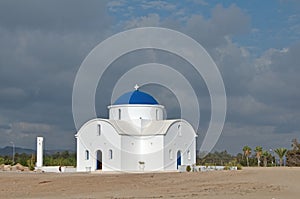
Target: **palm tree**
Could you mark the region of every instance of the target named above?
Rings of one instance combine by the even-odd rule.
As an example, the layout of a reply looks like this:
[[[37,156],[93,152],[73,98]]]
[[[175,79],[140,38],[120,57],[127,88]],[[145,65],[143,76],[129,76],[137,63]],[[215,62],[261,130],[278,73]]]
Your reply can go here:
[[[249,166],[249,157],[251,153],[251,148],[248,146],[244,146],[243,148],[244,156],[246,157],[247,163],[248,168]]]
[[[260,158],[262,154],[262,147],[261,146],[257,146],[254,151],[256,152],[256,156],[258,165],[259,168],[260,165]]]
[[[267,151],[263,151],[262,155],[263,157],[264,168],[265,167],[267,167],[268,160],[268,156],[269,158],[271,154]]]
[[[282,160],[285,155],[287,151],[287,149],[285,148],[278,148],[273,151],[279,156],[280,162],[280,166],[282,166]]]

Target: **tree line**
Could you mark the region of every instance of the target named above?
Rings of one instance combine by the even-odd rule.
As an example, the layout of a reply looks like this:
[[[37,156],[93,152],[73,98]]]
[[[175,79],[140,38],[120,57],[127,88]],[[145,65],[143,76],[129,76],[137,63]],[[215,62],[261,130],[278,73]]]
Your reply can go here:
[[[229,154],[226,150],[221,152],[217,152],[210,153],[204,157],[197,156],[197,160],[196,165],[220,165],[224,166],[229,165],[237,166],[235,165],[250,166],[265,166],[263,167],[272,166],[282,166],[283,164],[284,157],[286,157],[286,166],[300,166],[300,144],[297,139],[293,139],[291,144],[292,149],[289,150],[285,148],[280,148],[268,150],[264,150],[262,146],[257,146],[253,149],[248,146],[244,146],[241,151],[242,152],[235,155]],[[279,159],[279,163],[276,162],[276,155]]]
[[[76,153],[71,153],[68,151],[62,151],[64,152],[59,152],[52,154],[48,154],[44,155],[43,161],[43,165],[46,166],[76,166]],[[20,153],[15,153],[14,157],[14,161],[13,162],[12,156],[0,156],[0,165],[3,164],[10,165],[14,165],[18,163],[24,166],[28,166],[30,169],[34,169],[36,158],[34,154],[28,154],[24,153],[18,154]]]

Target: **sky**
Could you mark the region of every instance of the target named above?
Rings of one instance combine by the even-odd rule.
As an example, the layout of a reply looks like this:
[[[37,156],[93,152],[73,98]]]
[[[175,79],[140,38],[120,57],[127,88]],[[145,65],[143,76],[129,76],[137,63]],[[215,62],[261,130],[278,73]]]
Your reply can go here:
[[[300,2],[296,0],[256,0],[246,1],[228,0],[224,1],[208,0],[163,1],[129,0],[98,1],[60,0],[28,0],[24,1],[10,0],[0,0],[0,147],[9,146],[13,142],[16,146],[35,149],[37,136],[44,136],[46,149],[58,149],[75,150],[75,136],[76,132],[72,112],[72,96],[73,84],[80,65],[91,50],[102,41],[111,36],[122,31],[139,27],[164,27],[179,31],[191,37],[203,46],[218,66],[224,82],[227,98],[227,113],[224,128],[214,150],[226,150],[234,154],[241,152],[243,146],[248,145],[253,148],[260,145],[266,150],[282,147],[290,148],[292,138],[300,138],[300,77]],[[195,90],[200,103],[201,115],[198,143],[199,147],[207,129],[210,116],[209,94],[203,80],[195,75],[183,61],[177,58],[172,59],[170,54],[152,50],[130,53],[114,62],[98,85],[96,97],[97,116],[107,118],[107,107],[111,101],[111,90],[124,71],[135,65],[154,61],[165,64],[172,65],[187,77]],[[160,103],[166,105],[168,117],[175,118],[181,113],[174,95],[161,87],[152,86],[144,89],[160,99]]]

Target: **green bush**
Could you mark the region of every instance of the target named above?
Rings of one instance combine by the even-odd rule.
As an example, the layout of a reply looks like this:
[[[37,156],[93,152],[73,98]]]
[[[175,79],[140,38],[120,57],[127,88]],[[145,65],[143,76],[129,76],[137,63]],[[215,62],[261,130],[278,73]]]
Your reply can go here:
[[[35,167],[35,162],[34,164],[35,160],[35,159],[33,155],[32,156],[31,158],[27,160],[27,166],[29,167],[30,171],[33,171],[35,169],[34,165]]]
[[[2,157],[0,157],[0,165],[5,163],[5,159]]]
[[[186,168],[186,171],[189,172],[191,171],[191,166],[189,164]]]
[[[237,170],[242,170],[242,165],[241,164],[237,164]]]

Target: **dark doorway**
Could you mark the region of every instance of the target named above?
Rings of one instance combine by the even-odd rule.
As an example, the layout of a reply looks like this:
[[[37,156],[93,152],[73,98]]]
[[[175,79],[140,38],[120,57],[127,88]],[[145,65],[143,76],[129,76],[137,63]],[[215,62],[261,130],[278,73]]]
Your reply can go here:
[[[97,152],[96,156],[97,154],[97,162],[96,169],[98,170],[102,170],[102,151],[101,150],[97,150],[96,154]]]
[[[177,170],[178,168],[182,163],[182,155],[180,149],[177,153]]]

